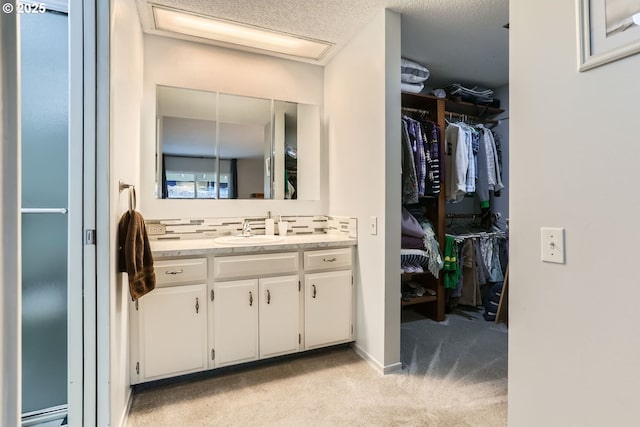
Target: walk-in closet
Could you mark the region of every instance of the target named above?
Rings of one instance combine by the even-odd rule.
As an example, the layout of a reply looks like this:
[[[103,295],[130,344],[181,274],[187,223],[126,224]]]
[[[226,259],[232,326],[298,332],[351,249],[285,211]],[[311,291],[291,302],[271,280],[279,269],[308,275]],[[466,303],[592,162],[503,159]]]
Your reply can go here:
[[[398,146],[402,157],[401,272],[401,357],[405,367],[421,375],[426,383],[453,393],[455,382],[476,383],[475,398],[479,402],[499,399],[506,404],[508,309],[508,83],[495,90],[480,83],[474,84],[472,75],[461,84],[442,75],[431,88],[429,64],[403,58],[401,64],[402,87],[400,120],[402,125]]]

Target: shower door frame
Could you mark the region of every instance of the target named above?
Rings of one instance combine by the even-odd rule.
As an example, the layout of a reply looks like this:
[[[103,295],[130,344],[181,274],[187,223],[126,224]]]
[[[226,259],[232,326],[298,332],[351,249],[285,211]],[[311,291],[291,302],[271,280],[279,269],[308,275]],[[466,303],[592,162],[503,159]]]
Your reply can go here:
[[[96,216],[96,74],[95,1],[85,1],[69,0],[69,189],[68,332],[68,419],[74,426],[80,418],[85,426],[97,425],[96,400],[97,378],[96,335],[96,247],[95,242]],[[77,260],[82,260],[82,268],[77,268]]]
[[[90,0],[70,2],[69,9],[69,167],[68,238],[69,242],[68,265],[72,266],[68,273],[68,387],[67,396],[69,420],[75,425],[96,425],[96,310],[96,271],[95,267],[96,245],[83,240],[87,227],[95,227],[96,209],[95,177],[96,173],[96,113],[95,6]],[[0,425],[19,425],[21,421],[21,281],[20,118],[18,23],[17,14],[5,11],[0,16],[2,67],[0,71],[0,136],[3,142],[0,157],[3,166],[0,176],[2,186],[0,238],[1,291],[0,347],[4,350],[0,356],[0,379],[6,391],[0,404]]]

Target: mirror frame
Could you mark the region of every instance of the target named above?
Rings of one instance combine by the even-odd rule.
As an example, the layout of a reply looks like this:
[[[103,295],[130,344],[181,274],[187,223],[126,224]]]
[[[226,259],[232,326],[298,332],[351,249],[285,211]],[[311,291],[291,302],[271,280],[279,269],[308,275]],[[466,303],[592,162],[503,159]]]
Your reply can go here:
[[[154,195],[156,199],[163,200],[175,199],[180,200],[225,200],[229,198],[220,198],[220,185],[215,185],[216,197],[198,198],[173,198],[163,197],[162,190],[164,186],[163,171],[163,161],[164,153],[161,148],[163,114],[161,110],[159,93],[161,88],[165,88],[211,94],[215,96],[214,117],[200,120],[214,120],[216,129],[213,138],[215,164],[214,171],[216,184],[220,181],[220,114],[223,97],[236,97],[259,101],[268,101],[270,105],[270,119],[266,126],[270,126],[269,137],[265,138],[265,154],[263,158],[265,167],[263,174],[265,200],[317,200],[320,176],[317,159],[320,154],[320,106],[276,99],[226,93],[218,91],[188,88],[161,84],[155,84],[154,88],[155,102],[155,180]],[[307,180],[315,180],[316,184],[303,182],[305,189],[302,193],[297,185],[298,161],[296,156],[285,162],[287,155],[286,116],[291,114],[291,106],[295,106],[295,150],[298,150],[299,133],[311,144],[318,146],[303,150],[316,153],[314,164],[310,164],[309,174],[300,174]],[[295,177],[293,182],[295,186],[285,184],[292,181],[286,178],[293,173]],[[299,199],[298,194],[305,195],[308,190],[310,197]],[[303,111],[303,118],[298,117],[299,111]],[[293,170],[288,170],[286,165],[293,166]],[[276,172],[282,169],[282,177]],[[304,127],[298,126],[300,122],[305,123]],[[236,197],[228,200],[241,200]],[[282,186],[282,191],[276,191]],[[280,140],[281,144],[276,143]]]

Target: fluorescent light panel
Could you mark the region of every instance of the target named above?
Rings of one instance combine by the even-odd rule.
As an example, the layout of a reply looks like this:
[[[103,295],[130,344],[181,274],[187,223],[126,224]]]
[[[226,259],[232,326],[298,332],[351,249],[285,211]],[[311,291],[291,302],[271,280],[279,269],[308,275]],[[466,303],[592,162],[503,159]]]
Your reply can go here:
[[[320,59],[332,45],[331,43],[298,37],[257,27],[171,9],[162,8],[152,5],[156,29],[162,30],[243,46],[312,59]]]

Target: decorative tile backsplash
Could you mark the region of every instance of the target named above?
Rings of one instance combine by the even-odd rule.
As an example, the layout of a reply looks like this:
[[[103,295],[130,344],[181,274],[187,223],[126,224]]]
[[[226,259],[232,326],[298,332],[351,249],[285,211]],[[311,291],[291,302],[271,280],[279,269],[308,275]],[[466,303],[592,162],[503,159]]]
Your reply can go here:
[[[148,237],[153,240],[210,238],[241,233],[245,218],[249,220],[252,232],[256,234],[265,234],[265,217],[237,217],[233,218],[219,217],[209,217],[211,218],[187,219],[150,219],[146,220],[148,230],[150,224],[164,224],[166,234],[152,235]],[[279,220],[288,222],[287,235],[314,234],[344,234],[352,238],[357,238],[357,222],[356,218],[340,216],[331,216],[318,215],[314,216],[282,216]],[[278,225],[276,220],[275,228],[278,233]]]

